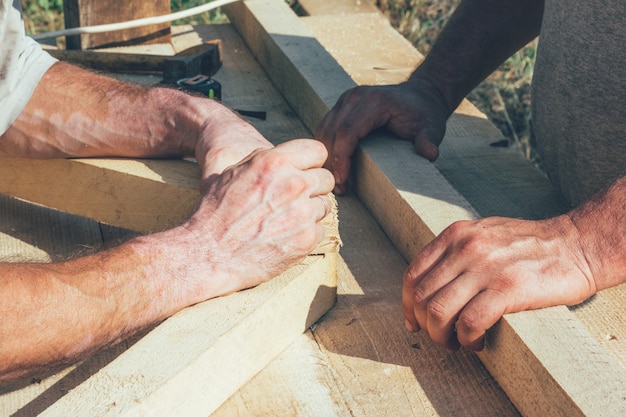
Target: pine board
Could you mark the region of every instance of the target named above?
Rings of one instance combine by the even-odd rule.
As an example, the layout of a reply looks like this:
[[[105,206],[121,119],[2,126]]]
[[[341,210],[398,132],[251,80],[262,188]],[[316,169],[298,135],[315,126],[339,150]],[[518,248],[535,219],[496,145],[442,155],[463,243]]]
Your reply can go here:
[[[304,335],[218,409],[213,417],[238,416],[367,416],[518,416],[517,411],[475,355],[463,351],[454,353],[441,350],[423,335],[409,334],[404,328],[400,307],[402,272],[407,264],[366,208],[353,194],[339,198],[340,232],[344,241],[338,268],[338,303]]]
[[[563,306],[504,317],[491,334],[487,348],[480,357],[522,413],[528,415],[609,415],[626,411],[626,401],[623,397],[626,387],[624,368],[604,350],[573,313]],[[328,55],[322,46],[316,43],[311,32],[296,22],[298,18],[286,8],[266,1],[252,0],[227,7],[230,18],[284,96],[298,112],[304,111],[303,121],[313,130],[321,119],[317,116],[326,112],[342,92],[355,85]],[[441,178],[441,171],[414,155],[408,165],[393,157],[391,166],[381,166],[374,147],[390,138],[365,142],[360,153],[364,160],[371,158],[373,163],[367,166],[374,181],[368,183],[363,181],[364,171],[357,168],[356,187],[361,197],[400,250],[411,258],[420,244],[424,244],[442,230],[442,216],[450,215],[449,221],[475,218],[479,215],[464,198],[448,182],[445,188],[431,186],[430,182],[416,181],[406,185],[406,178]],[[417,225],[416,229],[399,236],[410,236],[409,240],[394,237],[387,224],[406,229]],[[398,145],[398,155],[411,156],[410,144]],[[520,357],[530,364],[523,369],[515,369],[512,365]],[[366,32],[356,37],[355,32],[351,35],[370,47]],[[579,367],[593,357],[593,366]],[[366,198],[376,201],[379,209],[367,203]],[[410,217],[411,222],[403,223],[402,212]],[[411,169],[398,172],[398,166]],[[290,72],[293,66],[303,71]],[[432,195],[446,195],[442,200]],[[416,243],[420,235],[425,241]],[[383,189],[388,198],[382,199]],[[549,347],[540,346],[539,340]],[[278,71],[274,63],[280,63]],[[307,97],[312,90],[315,94]]]
[[[144,335],[127,341],[82,363],[34,383],[0,388],[0,416],[63,415],[207,415],[242,384],[260,370],[328,309],[336,299],[336,222],[330,215],[328,225],[335,225],[330,241],[333,247],[326,255],[310,255],[303,264],[289,270],[276,279],[256,288],[196,305],[174,316]],[[19,190],[14,184],[42,164],[61,164],[43,171],[60,182],[48,185],[62,192],[70,192],[71,184],[64,191],[62,180],[50,173],[70,167],[85,166],[78,176],[89,175],[104,177],[126,175],[108,184],[117,188],[108,190],[100,184],[100,188],[119,199],[118,181],[144,190],[149,183],[166,188],[154,192],[161,195],[169,193],[169,187],[181,187],[186,194],[197,185],[197,167],[185,161],[78,160],[64,161],[23,161],[12,161],[23,165],[20,173],[15,171],[20,167],[4,161],[0,167],[7,169],[0,177],[4,186]],[[262,121],[256,122],[268,131],[279,132],[287,138],[291,128],[292,136],[302,136],[306,130],[284,102],[277,99],[269,81],[256,83],[253,78],[251,83],[267,90],[268,94],[257,99],[257,103],[270,106],[268,113],[272,115],[267,124]],[[131,232],[107,227],[100,228],[96,222],[60,213],[68,222],[62,228],[77,234],[84,233],[80,219],[90,225],[98,238],[101,233],[108,239],[125,236]],[[32,239],[39,243],[38,229],[32,229],[33,219],[18,209],[16,216],[29,230],[15,234],[17,239]],[[46,234],[44,245],[58,247],[61,257],[71,250],[55,240],[63,238],[63,234]],[[227,80],[230,71],[250,71],[252,76],[263,73],[258,67],[243,68],[236,65],[222,73]],[[231,54],[241,54],[243,63],[255,63],[245,51],[234,49]],[[28,259],[50,260],[35,248]],[[218,32],[236,38],[235,32],[222,25]],[[11,247],[9,252],[22,256],[25,251],[24,246]],[[243,90],[251,85],[243,81],[238,84]],[[36,187],[31,179],[24,188]],[[6,223],[7,231],[12,232],[15,227]],[[59,205],[68,197],[56,199]],[[191,38],[188,27],[184,37]],[[39,206],[46,213],[53,211]],[[137,229],[135,221],[130,227]]]
[[[147,17],[164,15],[171,12],[170,3],[161,1],[128,2],[120,5],[114,2],[91,0],[65,0],[63,4],[64,10],[65,26],[69,28],[90,26],[122,22]],[[170,22],[157,25],[152,25],[117,31],[93,34],[85,34],[66,37],[68,49],[85,49],[116,45],[144,43],[170,43]]]
[[[313,15],[347,15],[357,13],[380,13],[372,0],[335,0],[331,2],[327,1],[305,0],[298,0],[298,5],[307,13]]]
[[[489,146],[494,142],[502,140],[502,134],[466,99],[449,120],[445,139],[441,146],[441,156],[434,164],[447,181],[460,192],[481,217],[496,216],[531,219],[542,219],[562,213],[566,207],[545,177],[527,162],[517,147],[513,146],[506,148]],[[371,85],[397,83],[405,80],[422,59],[422,55],[393,29],[380,15],[362,15],[322,16],[316,15],[301,19],[357,84]],[[626,284],[598,294],[589,302],[570,309],[603,347],[622,365],[626,365],[626,324],[624,320],[626,309]],[[369,35],[371,40],[367,49],[359,47]]]

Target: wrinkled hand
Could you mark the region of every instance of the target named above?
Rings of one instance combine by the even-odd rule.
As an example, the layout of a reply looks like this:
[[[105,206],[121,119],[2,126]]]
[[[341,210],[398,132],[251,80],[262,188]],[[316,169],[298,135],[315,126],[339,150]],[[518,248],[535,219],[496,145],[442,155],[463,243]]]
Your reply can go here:
[[[240,162],[254,151],[260,149],[268,149],[274,146],[265,138],[249,123],[225,107],[220,107],[212,117],[208,118],[196,145],[195,156],[202,171],[201,179],[206,180],[213,176],[219,175],[227,168]]]
[[[385,127],[402,139],[413,141],[417,152],[432,162],[438,157],[438,146],[441,142],[445,133],[446,121],[450,113],[440,93],[427,80],[416,79],[397,85],[377,86],[359,86],[344,93],[319,126],[316,133],[316,138],[325,144],[330,156],[325,166],[334,173],[336,184],[335,193],[342,194],[346,192],[351,163],[350,159],[354,152],[359,141],[372,131],[381,127]]]
[[[421,251],[414,259],[405,273],[402,296],[403,311],[408,331],[424,330],[437,343],[449,349],[458,349],[460,345],[475,350],[483,349],[485,332],[504,314],[562,304],[571,305],[581,302],[596,292],[595,284],[583,252],[579,235],[568,216],[560,216],[549,220],[531,221],[502,218],[488,218],[480,220],[454,223]]]
[[[321,167],[327,156],[326,150],[318,141],[301,139],[284,143],[271,149],[262,149],[255,151],[244,160],[205,182],[203,187],[206,191],[198,209],[185,226],[192,234],[192,239],[198,246],[193,249],[193,253],[201,253],[198,266],[209,272],[188,276],[212,277],[211,283],[204,280],[198,283],[200,300],[254,286],[275,276],[304,258],[324,238],[324,228],[320,222],[328,213],[331,207],[326,195],[332,190],[334,183],[332,174]]]

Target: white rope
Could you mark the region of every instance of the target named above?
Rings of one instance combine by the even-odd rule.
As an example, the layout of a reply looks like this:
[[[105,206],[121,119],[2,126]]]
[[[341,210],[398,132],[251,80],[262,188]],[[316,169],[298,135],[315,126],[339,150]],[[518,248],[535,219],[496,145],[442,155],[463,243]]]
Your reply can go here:
[[[151,17],[116,23],[67,29],[32,35],[30,36],[36,41],[64,36],[70,36],[74,35],[100,33],[120,30],[155,24],[160,24],[197,15],[239,0],[215,0],[209,3],[185,10],[165,15]]]

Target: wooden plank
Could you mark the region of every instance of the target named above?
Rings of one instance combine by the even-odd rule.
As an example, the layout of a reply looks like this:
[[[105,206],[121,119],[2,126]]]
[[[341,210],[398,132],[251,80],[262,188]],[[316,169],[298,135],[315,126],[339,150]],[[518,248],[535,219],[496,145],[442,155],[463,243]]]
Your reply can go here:
[[[523,415],[562,416],[583,416],[606,415],[610,411],[619,410],[626,411],[626,402],[622,395],[626,390],[624,370],[599,344],[588,331],[565,306],[507,315],[489,333],[485,350],[477,354]],[[401,142],[393,153],[384,138],[373,138],[364,144],[356,162],[355,175],[360,178],[356,183],[357,191],[407,259],[411,259],[419,249],[445,228],[447,222],[441,219],[456,220],[474,219],[478,217],[464,199],[444,181],[436,180],[444,177],[425,161],[411,160],[410,144]],[[424,187],[417,178],[435,179],[433,187]],[[400,174],[396,166],[411,167]],[[376,197],[381,189],[385,189],[384,196]],[[465,206],[465,215],[458,210]],[[603,398],[599,404],[597,398]]]
[[[190,215],[196,206],[200,195],[198,189],[199,169],[195,163],[172,160],[128,160],[120,159],[34,160],[14,158],[1,158],[0,163],[0,192],[70,213],[88,217],[112,225],[144,233],[170,228],[179,224]]]
[[[0,194],[0,262],[45,262],[62,260],[71,254],[78,254],[92,251],[99,248],[102,244],[102,237],[97,222],[88,219],[75,217],[58,211],[52,210]]]
[[[304,0],[298,0],[298,4],[307,14],[314,15],[347,15],[357,13],[380,13],[379,10],[371,0],[335,0],[331,2],[326,1]]]
[[[486,349],[480,357],[522,413],[528,415],[614,415],[626,412],[624,369],[599,346],[597,342],[566,307],[558,307],[504,317],[491,334]],[[371,164],[362,163],[357,167],[356,186],[360,196],[408,259],[415,255],[417,249],[441,231],[447,223],[441,219],[447,217],[448,221],[476,218],[477,214],[460,194],[445,181],[437,181],[437,187],[422,178],[442,178],[436,167],[413,154],[410,144],[398,142],[396,146],[389,146],[389,138],[373,138],[362,145],[361,160],[371,159]],[[229,16],[261,63],[295,109],[308,115],[303,120],[313,129],[343,91],[355,85],[321,46],[315,42],[311,33],[298,24],[298,18],[282,5],[260,0],[250,0],[227,7]],[[391,166],[385,165],[377,153],[382,149],[395,151]],[[524,358],[525,369],[514,369],[512,358]],[[396,235],[390,227],[411,230]],[[363,179],[367,170],[372,180]],[[563,327],[553,328],[550,323],[557,323]],[[384,189],[388,199],[380,197]],[[367,198],[379,204],[367,203]],[[398,165],[405,169],[399,173]],[[293,72],[293,67],[303,70]],[[594,364],[584,364],[592,359]],[[278,62],[281,69],[274,68]]]
[[[41,416],[58,416],[77,415],[88,407],[94,415],[205,416],[209,414],[315,321],[335,302],[336,266],[334,256],[309,257],[306,263],[252,290],[213,300],[185,310],[169,319],[134,345],[119,359],[99,371],[52,406]],[[263,323],[274,323],[270,327]]]
[[[35,160],[16,158],[0,158],[0,193],[6,194],[118,227],[144,233],[164,230],[178,225],[188,218],[197,205],[200,197],[198,186],[200,173],[197,164],[182,160],[81,159],[69,160],[64,159],[44,160]],[[337,237],[335,216],[329,216],[323,221],[328,233],[325,238],[313,252],[324,253],[335,250]]]
[[[216,417],[248,416],[263,417],[287,416],[300,417],[350,417],[351,413],[336,386],[335,379],[323,358],[318,345],[310,330],[300,336],[280,355],[218,408],[211,416]]]
[[[449,183],[462,194],[481,217],[497,215],[516,218],[539,219],[559,214],[565,210],[565,206],[544,176],[531,167],[516,147],[502,148],[489,146],[494,142],[502,139],[501,133],[493,126],[485,121],[485,116],[466,100],[448,122],[446,139],[441,146],[441,158],[434,164]],[[397,83],[406,79],[423,57],[379,16],[354,16],[312,16],[301,19],[352,78],[359,84],[382,84]],[[587,302],[570,309],[585,325],[601,346],[619,362],[626,366],[626,324],[624,320],[626,301],[626,284],[603,292],[594,296],[592,302]],[[358,53],[359,46],[368,34],[375,34],[368,47]],[[351,30],[337,30],[342,24]],[[356,30],[362,36],[353,36]]]
[[[339,280],[337,305],[313,326],[310,334],[304,335],[217,410],[214,417],[239,415],[270,416],[407,416],[453,416],[457,417],[488,416],[518,416],[517,411],[475,355],[465,351],[451,352],[440,349],[424,335],[405,332],[399,307],[402,281],[400,277],[407,264],[366,208],[353,194],[339,198],[340,232],[344,241],[338,268]]]
[[[115,2],[90,0],[67,0],[63,2],[64,10],[65,26],[69,28],[90,26],[122,22],[142,18],[163,15],[170,13],[170,3],[166,1],[159,1],[127,2],[121,5]],[[146,43],[167,43],[171,42],[170,31],[170,22],[157,25],[152,25],[118,31],[94,34],[85,34],[67,37],[66,44],[68,49],[85,49],[101,47]]]
[[[223,298],[211,300],[180,312],[145,335],[129,340],[82,363],[30,385],[0,388],[0,415],[23,416],[40,415],[138,415],[206,415],[240,385],[265,365],[334,303],[336,291],[337,232],[335,218],[333,252],[311,256],[303,263],[264,285]],[[101,176],[128,174],[125,170],[130,169],[137,178],[125,179],[121,182],[146,181],[184,188],[197,183],[197,169],[182,161],[104,161],[60,161],[63,166],[86,165],[87,173],[99,170]],[[255,79],[254,75],[263,73],[258,67],[232,67],[225,56],[225,79],[238,80],[230,71],[252,73],[252,79],[240,81],[241,88],[249,88],[250,84],[258,85],[267,93],[257,101],[270,103],[269,113],[274,117],[261,127],[287,138],[290,128],[295,136],[306,130],[295,116],[286,114],[290,107],[279,99],[267,79]],[[255,63],[239,39],[227,56],[237,55],[246,64]],[[219,31],[228,36],[237,35],[223,25]],[[0,182],[9,183],[18,178],[2,175]],[[195,169],[194,179],[179,173]],[[162,162],[171,162],[182,170],[161,165]],[[123,166],[116,173],[109,163]],[[237,96],[227,96],[235,104],[239,104]],[[64,225],[70,230],[79,223]],[[129,162],[136,168],[127,168]],[[141,182],[134,186],[147,185]],[[209,39],[215,38],[212,32]]]
[[[504,148],[489,146],[494,142],[503,139],[502,135],[469,101],[465,100],[448,122],[446,136],[441,146],[441,156],[434,164],[453,187],[459,190],[482,217],[495,215],[538,219],[561,213],[565,207],[545,177],[529,165],[517,148]],[[362,85],[396,84],[405,80],[424,57],[389,25],[385,18],[379,15],[349,15],[345,16],[312,16],[301,19],[356,83]],[[360,46],[369,36],[368,49]],[[356,31],[361,36],[354,36]],[[351,30],[340,29],[347,27]]]
[[[336,254],[310,256],[306,261],[274,279],[251,290],[207,301],[184,310],[165,321],[105,366],[96,358],[82,363],[78,369],[64,376],[48,389],[16,410],[6,408],[15,403],[9,396],[17,397],[18,393],[0,395],[1,416],[17,412],[23,415],[62,416],[87,414],[97,416],[134,416],[139,415],[162,416],[180,415],[189,416],[207,416],[244,383],[284,349],[334,304],[336,280]]]

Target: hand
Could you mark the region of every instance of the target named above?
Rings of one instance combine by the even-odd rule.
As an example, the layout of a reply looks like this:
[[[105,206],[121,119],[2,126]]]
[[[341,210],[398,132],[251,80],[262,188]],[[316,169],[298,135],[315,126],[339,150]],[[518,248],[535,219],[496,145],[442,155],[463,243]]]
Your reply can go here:
[[[266,139],[249,123],[225,107],[221,107],[214,109],[201,130],[201,134],[195,148],[195,156],[202,171],[201,178],[204,182],[212,176],[219,175],[227,168],[240,162],[254,151],[260,149],[268,149],[274,146]],[[210,100],[206,103],[214,105]]]
[[[325,166],[334,173],[336,184],[335,192],[343,195],[346,191],[350,168],[350,159],[359,141],[372,131],[380,127],[385,127],[400,138],[413,141],[417,152],[429,160],[434,161],[438,156],[438,146],[444,137],[446,126],[446,120],[451,113],[441,95],[430,82],[416,77],[410,81],[398,85],[376,86],[360,86],[345,92],[323,120],[316,132],[316,138],[325,144],[330,156]]]
[[[324,200],[333,187],[334,181],[331,173],[321,167],[328,154],[318,141],[302,139],[284,143],[274,148],[254,151],[248,158],[227,169],[220,175],[207,180],[203,188],[207,191],[197,211],[183,227],[191,233],[186,236],[185,263],[195,262],[201,273],[191,273],[187,276],[197,282],[195,301],[229,293],[254,286],[275,276],[304,258],[324,238],[324,228],[320,222],[328,213],[330,205]]]
[[[408,331],[425,330],[436,343],[450,349],[457,349],[461,345],[473,350],[482,350],[485,332],[504,314],[562,304],[571,305],[581,302],[596,292],[594,281],[581,246],[581,240],[577,230],[568,216],[564,215],[549,220],[531,221],[502,218],[487,218],[476,221],[457,222],[445,230],[416,256],[405,273],[402,296],[403,311]]]

